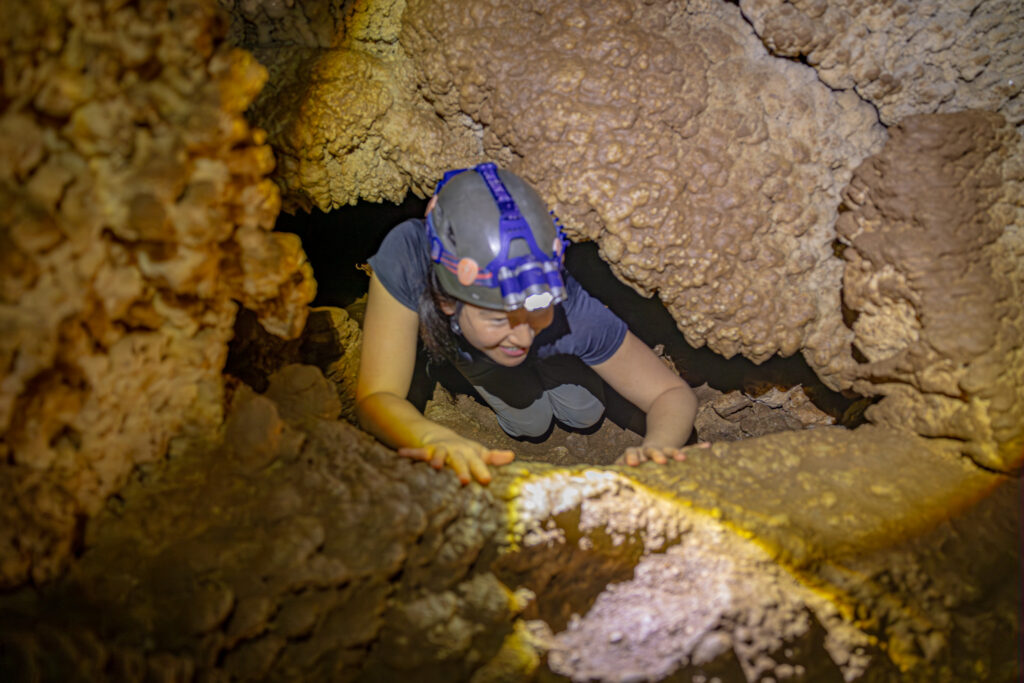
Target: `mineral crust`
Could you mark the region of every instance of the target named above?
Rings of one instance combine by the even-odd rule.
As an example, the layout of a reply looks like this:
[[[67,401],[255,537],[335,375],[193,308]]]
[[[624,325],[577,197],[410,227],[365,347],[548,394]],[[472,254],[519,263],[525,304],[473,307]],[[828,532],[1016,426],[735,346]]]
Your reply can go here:
[[[980,109],[998,112],[1015,125],[1024,124],[1024,100],[1019,96],[1024,86],[1024,6],[1015,0],[976,1],[852,0],[740,0],[741,8],[772,53],[789,58],[804,58],[831,88],[853,90],[876,106],[885,125],[893,125],[908,115]]]
[[[998,113],[965,112],[959,114],[910,116],[892,129],[890,141],[881,153],[865,161],[844,193],[844,209],[837,226],[844,248],[843,298],[851,316],[858,363],[852,373],[854,389],[865,395],[880,395],[885,398],[866,412],[870,421],[956,444],[964,454],[986,467],[1010,472],[1024,464],[1024,274],[1024,142]]]
[[[163,457],[179,438],[212,438],[222,422],[222,370],[238,301],[255,311],[265,328],[285,337],[300,332],[316,283],[295,236],[270,233],[280,205],[278,189],[267,177],[275,162],[262,131],[250,127],[241,116],[266,79],[266,71],[249,54],[223,43],[223,19],[211,4],[173,0],[133,4],[84,1],[0,5],[0,58],[4,71],[0,126],[0,493],[0,587],[53,578],[80,537],[81,527],[124,482],[134,467]]]

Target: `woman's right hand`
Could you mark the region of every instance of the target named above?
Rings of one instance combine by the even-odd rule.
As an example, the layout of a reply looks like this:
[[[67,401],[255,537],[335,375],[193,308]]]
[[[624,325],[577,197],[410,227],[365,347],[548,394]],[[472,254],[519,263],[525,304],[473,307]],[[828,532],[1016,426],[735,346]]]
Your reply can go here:
[[[491,449],[478,442],[455,435],[444,435],[420,447],[400,447],[397,452],[401,456],[427,462],[437,470],[447,466],[453,470],[463,485],[468,484],[472,477],[482,484],[488,484],[491,480],[491,475],[487,465],[504,465],[510,463],[515,457],[514,451]]]

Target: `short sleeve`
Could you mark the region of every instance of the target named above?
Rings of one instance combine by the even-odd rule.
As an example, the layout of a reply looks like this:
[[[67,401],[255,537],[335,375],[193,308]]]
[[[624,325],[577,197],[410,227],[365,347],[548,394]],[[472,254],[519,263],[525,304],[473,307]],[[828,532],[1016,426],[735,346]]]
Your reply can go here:
[[[620,347],[628,330],[627,325],[607,307],[587,292],[574,278],[568,277],[566,281],[568,297],[564,305],[571,332],[572,346],[571,352],[588,365],[597,365],[609,359]]]
[[[409,219],[394,227],[385,237],[376,253],[369,259],[369,263],[378,279],[387,291],[406,307],[417,312],[420,298],[425,288],[429,265],[425,227],[422,219]]]

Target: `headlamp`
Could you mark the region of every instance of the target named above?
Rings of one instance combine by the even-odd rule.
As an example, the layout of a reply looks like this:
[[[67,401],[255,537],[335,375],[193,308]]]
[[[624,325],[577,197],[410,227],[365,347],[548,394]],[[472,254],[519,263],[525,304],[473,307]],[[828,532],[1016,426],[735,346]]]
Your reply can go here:
[[[524,308],[529,312],[540,310],[546,308],[552,304],[554,297],[550,292],[543,292],[541,293],[533,294],[527,297],[524,302]]]
[[[557,219],[553,219],[555,240],[549,253],[538,245],[533,226],[528,222],[498,175],[496,166],[492,163],[484,163],[472,168],[484,181],[498,209],[498,246],[491,261],[478,271],[473,279],[459,282],[462,287],[500,288],[501,305],[507,312],[523,308],[529,311],[537,311],[566,300],[567,293],[561,272],[565,238]],[[452,274],[458,274],[459,257],[445,248],[433,224],[432,215],[427,215],[427,229],[430,240],[432,260]],[[439,194],[442,187],[453,177],[469,169],[446,172],[434,194]],[[510,248],[513,243],[525,244],[528,251],[514,257],[510,256]],[[549,232],[544,244],[551,239]]]

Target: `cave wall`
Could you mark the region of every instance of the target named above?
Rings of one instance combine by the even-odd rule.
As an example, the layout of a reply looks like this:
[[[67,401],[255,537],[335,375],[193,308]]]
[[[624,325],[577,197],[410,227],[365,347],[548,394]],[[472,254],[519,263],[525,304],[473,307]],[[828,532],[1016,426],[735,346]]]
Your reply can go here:
[[[844,90],[852,89],[877,107],[882,122],[891,126],[910,114],[949,113],[972,108],[998,112],[1016,126],[1024,122],[1024,101],[1019,97],[1024,85],[1024,6],[1014,0],[928,0],[921,2],[910,0],[829,2],[825,0],[740,0],[740,7],[774,55],[805,59],[829,87]]]
[[[467,116],[455,132],[437,116],[429,102],[417,95],[418,82],[414,67],[399,43],[406,6],[405,0],[332,0],[290,3],[220,1],[231,12],[231,40],[251,51],[270,73],[268,83],[251,107],[251,117],[267,130],[280,168],[275,177],[283,189],[285,207],[291,211],[313,207],[327,210],[362,200],[400,202],[410,190],[424,197],[431,193],[441,170],[473,164],[482,154],[479,141],[469,128],[476,126]]]
[[[1014,679],[1019,573],[1019,522],[1000,507],[954,526],[947,518],[999,488],[1015,502],[1020,491],[961,457],[1006,470],[1020,461],[1021,157],[1010,99],[995,112],[903,118],[886,131],[857,92],[829,90],[806,65],[772,57],[732,3],[605,3],[588,15],[561,4],[228,2],[230,27],[209,2],[65,3],[2,9],[3,93],[0,114],[3,322],[0,587],[53,578],[72,553],[82,555],[60,582],[0,597],[0,643],[29,669],[125,678],[397,676],[523,680],[540,665],[518,618],[530,598],[494,577],[490,560],[513,545],[561,537],[569,555],[610,535],[672,540],[694,517],[714,535],[756,540],[770,553],[754,569],[786,578],[826,610],[818,614],[829,631],[852,631],[850,651],[830,656],[845,675],[897,676],[893,666],[922,680]],[[879,426],[794,432],[691,451],[688,462],[614,472],[520,464],[502,470],[490,489],[458,486],[453,475],[401,459],[336,417],[343,408],[329,385],[310,367],[285,368],[261,397],[240,386],[225,424],[222,367],[238,301],[276,335],[293,337],[303,326],[314,283],[296,240],[268,232],[278,209],[270,142],[290,208],[428,193],[441,169],[493,157],[535,180],[577,239],[595,239],[625,281],[665,298],[690,341],[754,358],[801,350],[830,383],[885,397],[871,414]],[[800,608],[789,600],[757,604],[704,626],[714,640],[748,656],[747,669],[792,641],[776,639],[774,624],[807,626]],[[680,604],[691,598],[666,552],[661,594]],[[272,79],[256,100],[265,68],[223,40],[225,32],[264,61]],[[730,550],[694,568],[716,576]],[[554,583],[572,584],[585,564],[576,560]],[[782,659],[765,665],[781,674],[796,668]],[[241,117],[248,105],[268,136]],[[578,529],[563,517],[579,507]],[[526,37],[539,46],[520,58]]]
[[[594,239],[621,279],[664,300],[691,343],[758,360],[801,351],[828,384],[886,398],[871,414],[874,421],[950,442],[985,466],[1009,470],[1022,459],[1020,415],[1020,176],[1018,76],[1019,7],[1011,3],[901,10],[899,2],[850,6],[612,2],[585,13],[572,5],[441,2],[223,2],[224,16],[210,3],[106,4],[68,1],[27,9],[4,5],[1,47],[5,71],[0,127],[2,212],[3,360],[0,388],[4,500],[0,580],[6,585],[52,577],[73,547],[82,524],[123,484],[132,468],[215,432],[222,419],[223,363],[237,301],[254,311],[266,329],[285,337],[299,333],[315,286],[297,240],[268,232],[281,202],[273,176],[291,209],[429,193],[441,170],[493,157],[535,182],[577,239]],[[928,221],[929,205],[887,207],[883,189],[909,171],[925,187],[942,178],[942,146],[960,139],[967,150],[944,189],[963,199],[970,231]],[[920,53],[926,79],[904,71],[895,90],[851,54],[847,78],[832,75],[863,27],[878,24],[901,59]],[[970,257],[931,251],[937,268],[869,237],[878,231],[918,245],[942,234]],[[966,108],[999,110],[1009,123],[983,116],[976,125],[900,119],[902,128],[885,129],[899,115]],[[806,17],[839,16],[826,34],[805,36]],[[944,302],[941,284],[963,270],[954,310]],[[954,97],[933,94],[953,68]],[[913,141],[881,152],[893,130]],[[857,319],[843,322],[840,295]],[[961,26],[955,38],[932,26]],[[267,134],[241,117],[246,108]],[[806,65],[774,55],[806,57]]]
[[[930,438],[959,442],[964,452],[981,465],[996,469],[1012,468],[1024,461],[1024,347],[1024,144],[1014,128],[999,113],[973,111],[954,114],[911,116],[893,128],[886,149],[861,165],[844,193],[844,210],[836,227],[846,247],[843,298],[853,316],[854,346],[860,355],[853,387],[864,394],[885,397],[867,412],[871,422],[908,429]]]
[[[0,593],[0,671],[10,680],[174,680],[547,681],[555,674],[586,680],[831,680],[1012,681],[1018,679],[1020,480],[986,472],[962,458],[922,458],[932,444],[883,427],[794,431],[688,449],[688,460],[660,466],[572,466],[519,462],[498,469],[490,486],[460,485],[454,473],[402,458],[342,419],[334,384],[309,365],[288,365],[271,375],[265,394],[240,386],[231,399],[221,442],[198,444],[128,484],[88,525],[83,551],[63,577],[38,588]],[[501,431],[492,412],[489,428]]]
[[[189,441],[215,437],[223,418],[223,367],[238,302],[257,312],[263,325],[280,336],[294,335],[301,329],[316,286],[297,237],[270,233],[281,203],[277,186],[267,178],[275,163],[264,133],[249,126],[241,115],[266,80],[266,71],[249,54],[224,42],[228,22],[213,4],[189,2],[108,3],[70,1],[0,5],[0,61],[5,65],[0,115],[0,451],[0,587],[53,578],[81,537],[81,528],[126,481],[134,466],[155,461]]]

